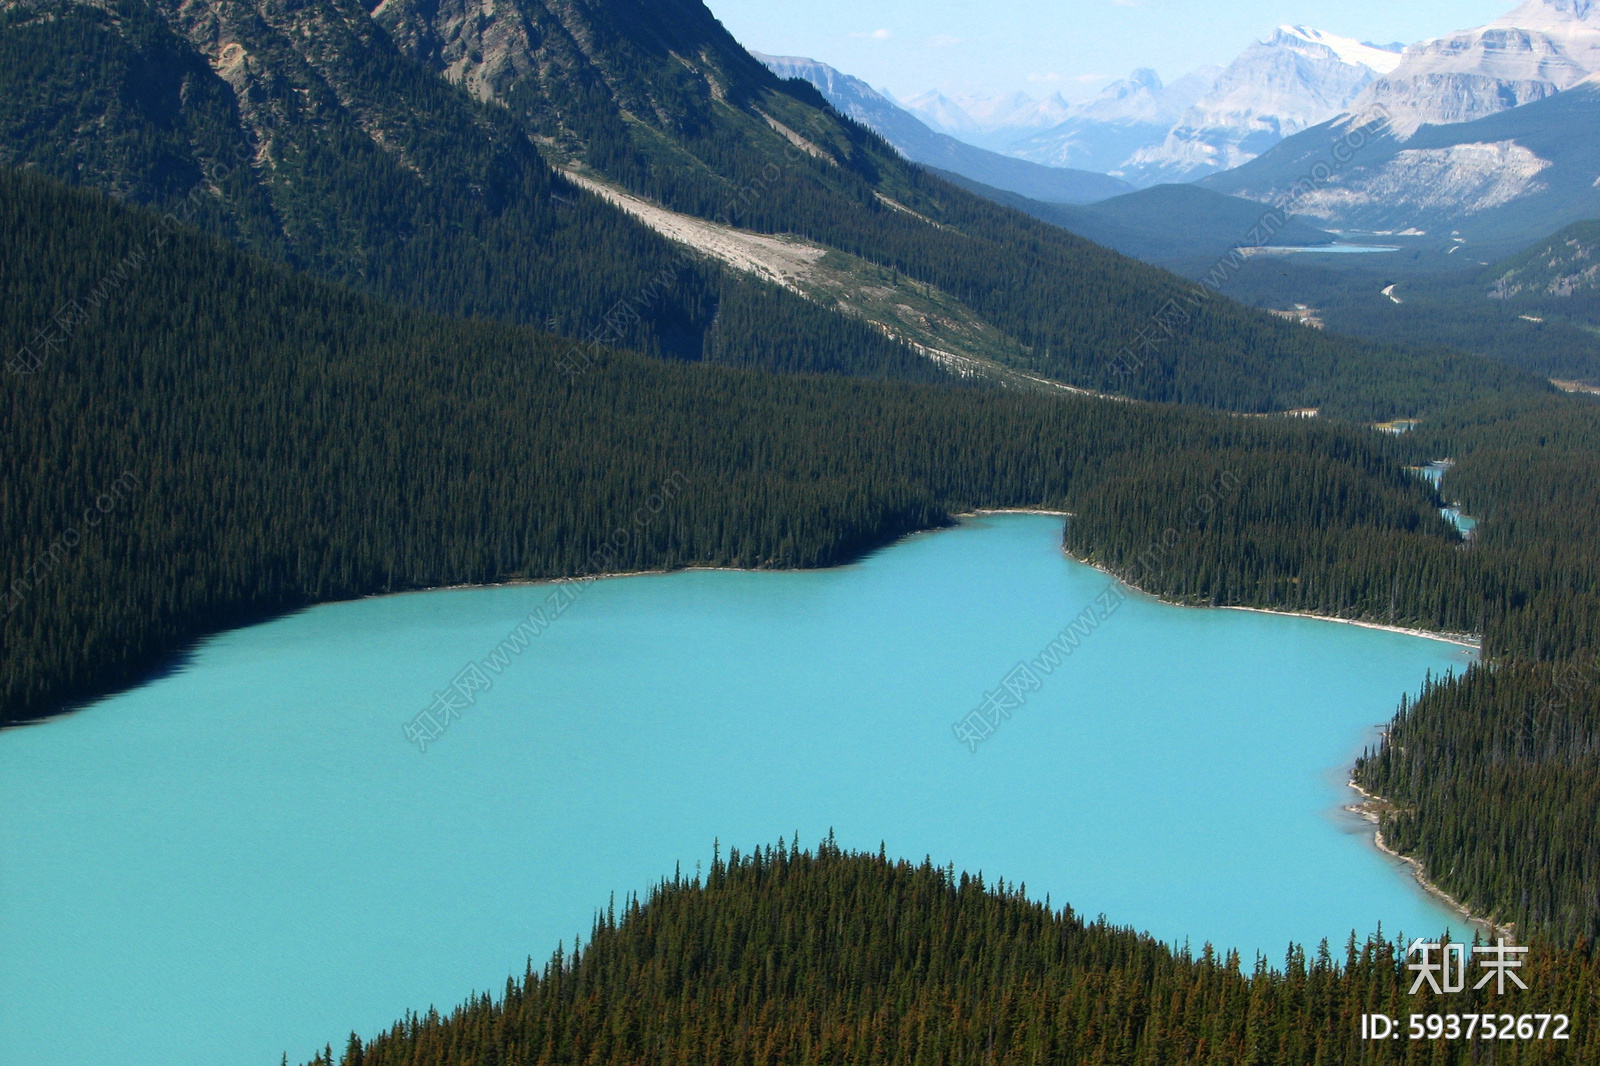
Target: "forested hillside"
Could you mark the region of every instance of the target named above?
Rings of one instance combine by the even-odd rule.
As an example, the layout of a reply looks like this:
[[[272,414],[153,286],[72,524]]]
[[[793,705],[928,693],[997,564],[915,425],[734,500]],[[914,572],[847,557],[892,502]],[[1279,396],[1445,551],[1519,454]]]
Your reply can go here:
[[[1471,552],[1484,572],[1495,661],[1459,680],[1434,686],[1399,716],[1382,746],[1357,767],[1357,780],[1397,807],[1384,817],[1384,829],[1396,846],[1424,861],[1433,879],[1482,913],[1495,913],[1524,931],[1600,940],[1600,598],[1600,405],[1577,401],[1467,410],[1423,430],[1422,446],[1459,460],[1444,482],[1446,491],[1482,519]]]
[[[1097,513],[1087,487],[1113,479],[1178,476],[1199,486],[1269,455],[1274,486],[1326,481],[1328,488],[1284,500],[1283,508],[1316,508],[1341,524],[1448,546],[1453,538],[1431,509],[1431,490],[1404,474],[1405,443],[1359,431],[1075,398],[815,376],[785,377],[606,352],[575,374],[559,338],[509,326],[448,320],[395,308],[294,274],[90,193],[15,173],[0,173],[0,256],[25,268],[7,272],[0,294],[0,350],[32,352],[35,372],[0,377],[7,445],[0,488],[8,597],[0,653],[6,719],[59,710],[65,700],[124,683],[203,633],[303,604],[407,588],[586,573],[596,549],[675,472],[690,484],[668,518],[606,560],[607,571],[695,565],[814,566],[834,563],[970,508],[1049,505]],[[103,307],[71,302],[76,293],[123,271]],[[1188,554],[1228,552],[1227,543],[1183,526]],[[75,308],[38,340],[39,308]]]
[[[387,299],[454,316],[493,318],[691,360],[714,348],[759,348],[771,331],[716,341],[720,309],[752,300],[799,305],[793,294],[757,296],[711,262],[682,263],[674,246],[551,172],[549,162],[581,165],[669,208],[760,232],[794,234],[937,288],[1004,335],[1018,367],[1102,392],[1259,412],[1314,406],[1364,421],[1413,414],[1469,398],[1544,387],[1533,378],[1453,352],[1414,353],[1331,338],[1209,295],[1190,284],[962,190],[907,163],[877,136],[832,112],[808,84],[780,81],[728,37],[699,0],[550,6],[538,0],[471,10],[471,19],[400,3],[382,5],[376,21],[354,0],[316,0],[291,7],[234,0],[118,0],[102,5],[46,0],[0,7],[0,159],[178,213],[248,249]],[[782,313],[809,351],[783,364],[880,373],[889,357],[825,359],[830,329],[795,305]]]
[[[1600,646],[1600,453],[1600,407],[1585,401],[1550,398],[1519,405],[1466,406],[1424,426],[1407,441],[1420,455],[1457,457],[1444,489],[1482,522],[1471,542],[1410,536],[1406,515],[1386,516],[1373,501],[1352,509],[1362,520],[1349,526],[1320,497],[1352,499],[1352,488],[1323,472],[1302,483],[1281,482],[1269,455],[1252,456],[1240,490],[1220,500],[1208,520],[1208,535],[1231,546],[1213,557],[1191,559],[1145,575],[1131,571],[1148,539],[1176,521],[1183,502],[1196,494],[1181,470],[1135,482],[1106,481],[1086,494],[1097,506],[1068,525],[1067,543],[1076,551],[1129,575],[1152,592],[1186,602],[1241,604],[1377,620],[1446,631],[1482,633],[1485,655],[1541,661],[1570,658]]]
[[[1494,913],[1526,930],[1600,941],[1600,675],[1600,661],[1587,658],[1555,664],[1508,663],[1472,668],[1462,680],[1429,685],[1415,703],[1403,707],[1382,747],[1357,763],[1356,780],[1394,805],[1382,819],[1388,845],[1420,859],[1438,880],[1478,913]]]
[[[219,72],[147,2],[118,0],[105,6],[55,2],[0,5],[0,160],[162,210],[265,256],[391,300],[443,314],[532,324],[571,337],[689,360],[735,350],[748,363],[777,344],[783,366],[938,379],[938,367],[860,324],[694,257],[553,173],[523,131],[500,108],[482,105],[396,52],[366,17],[316,20],[323,47],[301,54],[285,35],[308,14],[275,13],[276,27],[240,5],[185,9],[183,18],[234,41],[215,56]]]
[[[714,863],[704,883],[674,877],[649,895],[601,913],[587,943],[506,984],[502,997],[478,996],[448,1015],[414,1014],[368,1043],[352,1035],[342,1051],[317,1056],[316,1066],[421,1066],[606,1064],[857,1063],[1108,1064],[1282,1066],[1402,1063],[1588,1063],[1600,1055],[1595,1028],[1585,1023],[1600,1006],[1600,966],[1591,954],[1537,945],[1523,971],[1531,990],[1496,999],[1488,990],[1440,998],[1427,991],[1411,997],[1403,947],[1379,939],[1290,950],[1276,969],[1212,950],[1178,951],[1144,936],[1029,900],[1019,886],[873,856],[844,854],[827,841],[814,854],[781,844]],[[1361,1040],[1362,1013],[1381,1012],[1397,1018],[1444,1011],[1567,1014],[1567,1040],[1449,1041]]]
[[[1548,271],[1549,258],[1537,262],[1542,270],[1528,271],[1528,257],[1520,256],[1491,266],[1440,274],[1397,269],[1316,265],[1293,261],[1294,257],[1255,256],[1229,281],[1227,295],[1258,307],[1286,310],[1302,304],[1331,332],[1374,342],[1400,344],[1419,350],[1450,348],[1489,356],[1547,378],[1600,384],[1600,296],[1575,286],[1570,296],[1557,295],[1547,290],[1582,272]],[[1191,270],[1203,276],[1211,262],[1195,261]],[[1548,251],[1548,242],[1532,251]]]

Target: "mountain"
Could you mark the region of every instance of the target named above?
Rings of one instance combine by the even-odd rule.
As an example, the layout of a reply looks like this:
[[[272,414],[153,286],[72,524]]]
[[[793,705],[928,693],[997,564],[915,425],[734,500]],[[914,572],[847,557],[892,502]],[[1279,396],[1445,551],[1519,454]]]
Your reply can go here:
[[[1211,87],[1223,68],[1206,66],[1166,86],[1155,70],[1141,69],[1107,87],[1095,98],[1075,108],[1070,118],[1049,130],[1015,141],[1007,150],[1014,156],[1050,166],[1075,167],[1107,173],[1117,172],[1134,153],[1160,144],[1182,117]]]
[[[933,864],[842,852],[831,838],[813,855],[788,842],[715,858],[704,881],[675,875],[644,896],[602,909],[582,946],[506,979],[503,998],[473,997],[452,1010],[415,1008],[369,1042],[352,1034],[337,1060],[329,1047],[308,1066],[462,1066],[482,1062],[536,1063],[531,1052],[514,1059],[500,1048],[578,1047],[596,1062],[761,1062],[770,1048],[828,1046],[814,1061],[859,1063],[1194,1062],[1170,1049],[1255,1046],[1260,1062],[1350,1066],[1363,1060],[1341,1036],[1371,1002],[1385,1002],[1398,1014],[1426,1010],[1433,1001],[1406,992],[1412,976],[1383,937],[1349,941],[1348,956],[1290,948],[1286,970],[1239,967],[1236,953],[1211,950],[1199,954],[1031,899],[1023,888]],[[1549,1009],[1578,1014],[1600,974],[1600,963],[1583,948],[1553,946],[1528,955],[1525,985],[1551,988]],[[1548,805],[1580,820],[1585,781],[1575,780],[1561,794],[1578,798]]]
[[[1440,246],[1440,254],[1485,262],[1516,251],[1576,221],[1600,217],[1600,136],[1600,75],[1553,96],[1469,122],[1424,126],[1405,137],[1395,131],[1377,131],[1344,163],[1334,157],[1334,147],[1358,121],[1349,115],[1294,136],[1243,167],[1203,179],[1204,188],[1273,204],[1292,196],[1294,211],[1331,229],[1384,233],[1420,231]],[[1327,167],[1328,179],[1318,184],[1307,177],[1319,166]]]
[[[1159,146],[1139,150],[1119,170],[1119,174],[1137,185],[1189,180],[1242,165],[1281,140],[1342,113],[1378,75],[1393,69],[1401,60],[1399,53],[1301,26],[1282,26],[1268,39],[1255,43],[1223,71],[1209,91],[1187,112]]]
[[[872,129],[912,161],[962,175],[980,183],[1042,201],[1054,203],[1088,203],[1129,191],[1128,184],[1100,173],[1042,165],[988,151],[930,129],[922,121],[862,81],[815,60],[793,57],[777,57],[751,52],[781,78],[801,78],[814,86],[836,110]]]
[[[841,120],[811,84],[780,79],[742,48],[697,0],[615,0],[578,7],[560,0],[471,1],[443,12],[427,0],[388,0],[377,20],[407,52],[466,84],[483,68],[524,71],[496,88],[490,99],[537,137],[547,156],[658,230],[738,268],[753,240],[791,257],[787,284],[827,309],[860,316],[941,361],[1016,383],[1013,371],[1101,392],[1273,411],[1308,405],[1355,412],[1484,385],[1480,365],[1419,361],[1392,351],[1357,347],[1221,300],[1175,333],[1146,374],[1118,373],[1115,355],[1173,301],[1193,297],[1193,286],[964,190],[913,165],[866,127]]]
[[[353,0],[304,0],[292,9],[264,0],[116,0],[116,8],[54,0],[49,8],[15,6],[0,13],[0,151],[4,158],[176,213],[253,251],[398,303],[462,317],[497,319],[685,360],[715,360],[776,369],[939,379],[950,374],[1027,389],[1074,388],[1257,412],[1315,405],[1361,418],[1410,412],[1489,385],[1476,362],[1428,359],[1324,336],[1222,299],[1204,300],[1189,283],[959,188],[909,162],[871,130],[839,116],[809,83],[781,80],[734,41],[699,0],[617,0],[576,6],[567,0],[472,0],[444,9],[427,0],[389,0],[372,15]],[[1152,322],[1172,319],[1187,316],[1130,375],[1116,360]]]
[[[1492,299],[1510,302],[1537,302],[1543,306],[1584,305],[1592,308],[1600,291],[1600,220],[1586,220],[1567,227],[1531,248],[1498,264],[1486,274],[1487,294]],[[1600,325],[1600,321],[1591,321],[1591,325]]]
[[[902,102],[902,106],[934,129],[954,136],[971,144],[997,151],[1004,151],[1017,140],[1058,124],[1070,117],[1074,109],[1058,92],[1039,100],[1019,91],[992,97],[975,94],[959,94],[954,99],[934,89]]]
[[[0,10],[0,162],[105,190],[129,202],[170,210],[255,252],[379,296],[442,313],[540,324],[579,337],[658,278],[650,313],[630,318],[612,340],[655,353],[695,357],[714,318],[720,272],[692,264],[673,271],[674,246],[625,216],[583,195],[549,167],[523,129],[502,108],[485,105],[399,52],[358,3],[315,1],[289,9],[222,0],[197,4],[116,2],[9,5]]]
[[[1423,125],[1472,121],[1500,111],[1540,100],[1572,87],[1600,70],[1600,4],[1590,0],[1529,0],[1505,16],[1485,26],[1425,41],[1407,49],[1402,64],[1373,82],[1354,107],[1362,117],[1383,113],[1402,137],[1410,135]]]
[[[1157,265],[1187,266],[1196,261],[1213,262],[1239,246],[1252,244],[1251,235],[1262,222],[1262,205],[1242,198],[1219,194],[1192,184],[1156,186],[1086,205],[1048,204],[993,189],[986,189],[957,175],[945,175],[953,181],[1104,246]],[[1294,217],[1274,231],[1267,247],[1304,247],[1334,243],[1335,236]]]

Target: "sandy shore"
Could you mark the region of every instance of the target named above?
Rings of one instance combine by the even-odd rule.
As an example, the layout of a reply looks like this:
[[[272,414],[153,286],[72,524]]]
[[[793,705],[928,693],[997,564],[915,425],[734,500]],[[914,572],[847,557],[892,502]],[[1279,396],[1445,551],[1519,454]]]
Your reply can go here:
[[[1169,600],[1129,582],[1109,569],[1075,555],[1063,548],[1064,554],[1076,561],[1118,580],[1128,587],[1168,606],[1202,610],[1224,610],[1257,613],[1287,617],[1295,617],[1356,626],[1445,642],[1474,649],[1481,649],[1481,636],[1470,634],[1442,632],[1396,626],[1363,620],[1342,618],[1306,611],[1287,611],[1245,606],[1218,606],[1183,604]]]
[[[1487,934],[1491,932],[1498,936],[1504,936],[1509,943],[1515,943],[1513,925],[1475,914],[1461,902],[1428,878],[1421,862],[1388,846],[1378,825],[1380,821],[1379,811],[1393,806],[1389,801],[1362,788],[1353,779],[1346,786],[1364,798],[1361,803],[1347,805],[1344,809],[1359,816],[1374,825],[1373,843],[1381,852],[1406,864],[1417,882],[1424,890],[1472,925]]]
[[[1309,612],[1294,612],[1242,606],[1224,606],[1217,609],[1268,614],[1289,617],[1301,617],[1437,640],[1475,649],[1481,648],[1481,637],[1471,634],[1441,632],[1396,626],[1362,620],[1341,618]]]

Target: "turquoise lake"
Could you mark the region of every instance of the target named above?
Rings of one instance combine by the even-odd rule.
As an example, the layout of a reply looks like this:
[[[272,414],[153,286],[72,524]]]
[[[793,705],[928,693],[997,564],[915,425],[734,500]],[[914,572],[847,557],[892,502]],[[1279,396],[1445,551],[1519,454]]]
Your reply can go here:
[[[468,662],[482,659],[551,592],[549,585],[442,591],[328,605],[209,640],[172,674],[49,723],[0,732],[0,1062],[17,1066],[278,1064],[386,1027],[408,1009],[447,1008],[585,935],[597,906],[710,860],[714,839],[745,849],[797,833],[808,847],[833,830],[841,844],[1023,881],[1031,895],[1199,948],[1204,941],[1281,961],[1288,942],[1342,941],[1352,930],[1434,935],[1452,921],[1344,809],[1348,765],[1427,673],[1464,669],[1474,652],[1450,643],[1308,619],[1170,607],[1133,594],[973,754],[951,731],[1020,660],[1032,658],[1107,587],[1107,577],[1062,555],[1059,518],[1006,514],[907,539],[848,568],[800,573],[691,572],[593,582],[425,752],[401,731]]]

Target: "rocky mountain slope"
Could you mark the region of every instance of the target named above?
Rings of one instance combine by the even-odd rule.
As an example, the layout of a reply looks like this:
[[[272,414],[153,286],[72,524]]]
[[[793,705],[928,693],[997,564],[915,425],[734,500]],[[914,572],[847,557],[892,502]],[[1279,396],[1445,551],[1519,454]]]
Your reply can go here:
[[[921,350],[960,351],[937,336],[944,328],[979,339],[1008,370],[1098,392],[1254,411],[1321,405],[1364,418],[1485,386],[1475,363],[1426,359],[1322,336],[1218,298],[1197,296],[1192,285],[957,187],[910,163],[873,132],[838,115],[809,83],[781,80],[735,42],[699,0],[459,0],[390,0],[371,11],[349,0],[307,0],[292,8],[268,0],[105,0],[110,6],[54,0],[0,9],[0,159],[154,204],[293,265],[401,302],[466,317],[537,323],[567,336],[687,359],[717,359],[773,369],[948,378]],[[574,172],[680,219],[695,219],[843,257],[846,282],[784,287],[665,232],[561,176]],[[921,319],[927,343],[899,330],[903,304]],[[1135,375],[1118,358],[1135,343],[1149,349]]]
[[[1118,171],[1134,184],[1149,185],[1164,181],[1186,181],[1244,164],[1285,138],[1342,113],[1375,78],[1401,62],[1397,53],[1304,27],[1281,26],[1272,36],[1251,46],[1219,76],[1210,90],[1188,110],[1159,146],[1139,150]]]
[[[1345,117],[1295,136],[1244,167],[1204,179],[1202,185],[1212,190],[1274,203],[1290,198],[1295,211],[1332,229],[1385,233],[1418,231],[1444,245],[1443,253],[1473,262],[1492,261],[1576,221],[1600,217],[1600,139],[1591,135],[1600,125],[1600,78],[1590,78],[1576,87],[1537,102],[1464,123],[1422,126],[1408,137],[1394,131],[1379,132],[1341,162],[1333,151],[1356,120]]]
[[[1592,304],[1600,289],[1600,221],[1587,220],[1570,226],[1496,267],[1484,281],[1489,298],[1506,301],[1538,301],[1553,307],[1563,302]]]
[[[1362,117],[1380,112],[1390,119],[1397,134],[1406,138],[1424,125],[1466,122],[1546,98],[1574,86],[1600,69],[1600,4],[1590,0],[1528,0],[1509,14],[1485,26],[1422,42],[1407,48],[1403,63],[1372,83],[1354,107]]]

